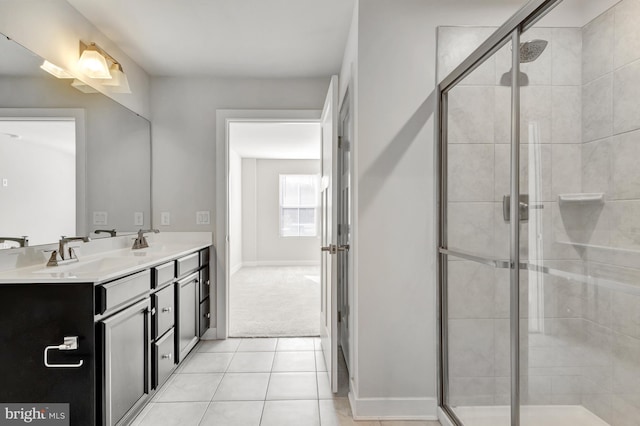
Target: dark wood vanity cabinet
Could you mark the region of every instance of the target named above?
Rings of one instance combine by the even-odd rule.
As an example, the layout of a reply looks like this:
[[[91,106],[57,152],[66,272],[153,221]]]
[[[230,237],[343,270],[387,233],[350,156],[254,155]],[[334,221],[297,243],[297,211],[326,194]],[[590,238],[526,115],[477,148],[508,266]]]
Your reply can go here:
[[[96,377],[97,370],[96,331],[94,320],[94,285],[90,283],[48,284],[1,284],[0,290],[0,403],[69,403],[70,426],[98,425],[99,421],[97,400],[98,388]],[[66,336],[78,336],[78,349],[73,351],[49,350],[47,362],[54,367],[46,367],[44,363],[45,347],[62,345]],[[55,367],[61,365],[77,365],[81,360],[83,364],[77,367]]]
[[[129,424],[195,345],[208,327],[209,302],[212,294],[209,279],[209,248],[158,265],[105,283],[0,284],[0,366],[0,402],[33,404],[52,403],[69,403],[70,426],[123,426]],[[78,349],[60,350],[67,337],[77,337]]]

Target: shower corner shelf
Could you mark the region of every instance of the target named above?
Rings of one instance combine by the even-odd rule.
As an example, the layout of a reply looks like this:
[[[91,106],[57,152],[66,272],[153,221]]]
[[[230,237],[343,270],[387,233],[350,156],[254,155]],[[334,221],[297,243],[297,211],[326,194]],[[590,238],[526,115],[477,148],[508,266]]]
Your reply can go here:
[[[558,194],[558,200],[560,204],[567,204],[571,205],[584,204],[604,204],[604,193],[568,193],[566,194]]]

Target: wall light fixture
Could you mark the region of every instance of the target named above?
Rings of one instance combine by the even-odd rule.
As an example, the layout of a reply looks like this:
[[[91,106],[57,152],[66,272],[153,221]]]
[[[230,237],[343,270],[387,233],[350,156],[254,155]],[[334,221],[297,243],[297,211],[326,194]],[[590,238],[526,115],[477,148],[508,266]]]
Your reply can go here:
[[[44,59],[44,61],[40,68],[46,71],[56,77],[62,79],[69,79],[74,77],[62,68]]]
[[[81,54],[78,63],[81,71],[91,78],[105,80],[101,83],[115,93],[131,93],[129,83],[120,63],[104,50],[94,43],[86,44],[80,41],[80,50]]]

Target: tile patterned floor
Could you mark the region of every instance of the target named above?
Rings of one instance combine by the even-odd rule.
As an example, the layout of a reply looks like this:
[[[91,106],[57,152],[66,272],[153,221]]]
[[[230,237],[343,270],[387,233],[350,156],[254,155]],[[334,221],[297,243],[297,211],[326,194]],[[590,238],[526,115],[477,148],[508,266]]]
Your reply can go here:
[[[367,426],[439,426],[438,422],[417,421],[413,422],[371,421],[354,421],[351,414],[346,387],[342,386],[337,394],[331,394],[318,338],[268,338],[254,339],[248,338],[219,341],[202,341],[156,394],[148,405],[134,421],[131,426],[344,426],[352,425]],[[346,370],[342,368],[340,373],[343,378]]]

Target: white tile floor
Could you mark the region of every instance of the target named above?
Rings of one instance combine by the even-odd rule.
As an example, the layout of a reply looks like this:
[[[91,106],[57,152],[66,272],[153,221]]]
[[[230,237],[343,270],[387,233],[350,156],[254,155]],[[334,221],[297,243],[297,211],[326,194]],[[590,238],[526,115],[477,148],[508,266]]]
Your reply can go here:
[[[439,426],[439,422],[427,422],[353,421],[344,386],[336,395],[331,393],[318,338],[254,338],[218,341],[202,341],[198,345],[159,391],[131,425],[136,426],[344,426],[352,425],[367,426]]]

